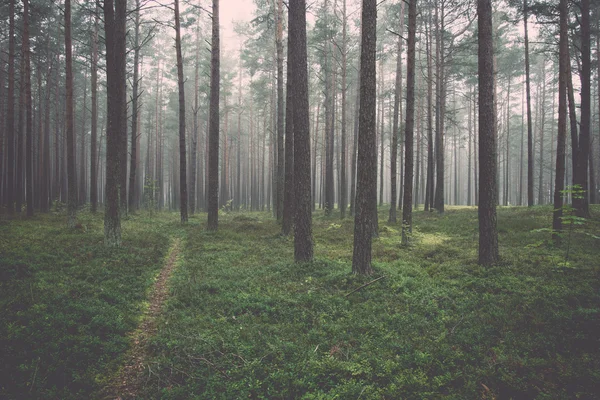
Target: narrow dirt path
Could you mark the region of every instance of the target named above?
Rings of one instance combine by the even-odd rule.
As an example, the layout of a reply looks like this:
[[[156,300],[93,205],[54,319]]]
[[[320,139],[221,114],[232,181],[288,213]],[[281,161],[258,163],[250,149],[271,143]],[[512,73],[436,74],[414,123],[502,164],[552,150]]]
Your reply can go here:
[[[163,304],[168,296],[168,282],[175,268],[177,258],[180,251],[180,239],[176,238],[169,251],[166,263],[160,272],[158,277],[152,289],[148,300],[150,304],[145,311],[140,324],[136,330],[131,334],[132,340],[132,345],[125,358],[125,363],[118,374],[103,392],[103,399],[110,399],[121,400],[135,398],[138,394],[141,384],[140,379],[144,371],[147,349],[147,340],[154,335],[157,329],[156,322],[157,317],[161,313]]]

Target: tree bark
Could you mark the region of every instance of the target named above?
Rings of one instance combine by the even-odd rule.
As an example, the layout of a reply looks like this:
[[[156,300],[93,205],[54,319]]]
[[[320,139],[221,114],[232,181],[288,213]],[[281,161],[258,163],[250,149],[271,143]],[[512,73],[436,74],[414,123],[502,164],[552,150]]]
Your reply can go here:
[[[219,0],[213,0],[212,27],[211,66],[210,102],[209,111],[209,138],[208,171],[208,189],[207,193],[208,207],[208,231],[216,231],[218,227],[219,179],[218,175],[219,159],[219,114],[220,70],[220,48],[219,25]]]
[[[591,110],[591,86],[590,27],[590,0],[582,0],[581,5],[581,111],[580,130],[576,160],[576,166],[574,170],[574,184],[579,185],[583,191],[582,196],[577,196],[573,200],[573,205],[578,216],[586,218],[590,216],[589,206],[588,179],[588,166],[590,146]]]
[[[414,160],[413,151],[414,120],[415,106],[415,67],[416,61],[415,57],[416,47],[416,22],[417,14],[416,7],[417,0],[411,0],[409,4],[408,38],[407,51],[407,100],[406,115],[405,138],[405,168],[403,204],[403,208],[402,241],[405,245],[409,243],[409,238],[412,231],[413,164]]]
[[[340,218],[344,219],[346,215],[347,203],[347,173],[346,169],[347,163],[347,143],[346,145],[347,107],[346,101],[347,95],[347,12],[346,5],[347,1],[343,0],[342,20],[342,43],[341,47],[342,65],[342,79],[341,130],[341,149],[340,172],[340,191],[339,198]]]
[[[92,213],[97,212],[98,195],[97,156],[97,129],[98,121],[97,92],[98,70],[98,51],[99,9],[96,5],[96,12],[94,16],[94,25],[91,42],[92,43],[91,76],[91,137],[90,160],[90,200]]]
[[[478,0],[477,6],[478,12],[478,41],[479,47],[478,51],[479,87],[479,151],[480,168],[479,185],[479,205],[478,209],[479,223],[479,264],[487,266],[497,263],[499,258],[496,211],[496,136],[493,75],[494,71],[493,60],[492,9],[491,0]]]
[[[126,77],[126,0],[104,0],[104,13],[106,44],[107,96],[106,166],[106,197],[104,224],[104,240],[106,245],[111,247],[120,246],[121,240],[121,204],[118,197],[124,193],[119,189],[123,182],[121,162],[123,161],[121,148],[127,133]]]
[[[73,82],[72,59],[71,28],[71,0],[65,0],[65,8],[64,12],[65,24],[65,50],[66,72],[66,129],[67,151],[68,198],[67,202],[68,214],[67,226],[74,229],[76,221],[77,203],[76,179],[74,145],[74,121],[73,98]]]
[[[534,205],[534,166],[533,143],[532,114],[531,116],[531,98],[530,75],[529,39],[528,36],[528,0],[523,0],[524,41],[525,49],[526,88],[527,110],[527,129],[528,133],[527,137],[528,149],[528,178],[527,182],[528,206],[531,207]]]
[[[24,80],[25,90],[26,124],[26,194],[27,216],[33,216],[34,211],[33,196],[33,128],[32,115],[33,109],[32,105],[31,82],[30,48],[29,37],[29,0],[23,0],[23,21],[22,44],[22,57],[24,57],[24,69],[25,75],[21,78]]]
[[[179,9],[179,0],[174,0],[175,27],[176,35],[177,71],[178,76],[179,108],[179,162],[180,160],[179,172],[180,186],[179,184],[180,197],[179,201],[180,207],[180,217],[182,223],[187,223],[188,219],[188,208],[187,204],[188,200],[187,184],[186,151],[186,132],[185,97],[183,67],[183,61],[181,45],[180,20]]]
[[[562,219],[563,213],[565,172],[567,117],[567,78],[569,58],[568,51],[568,0],[560,0],[559,9],[560,15],[559,60],[559,85],[558,124],[556,162],[556,170],[554,194],[553,228],[553,238],[556,244],[559,244],[561,239],[560,234],[562,230]]]
[[[292,56],[290,43],[288,43],[287,56],[287,71],[285,117],[286,121],[285,128],[285,186],[282,221],[282,234],[286,236],[290,234],[293,226],[294,214],[294,135],[293,112],[293,103],[292,82],[294,73],[291,58]],[[313,207],[314,205],[314,187],[315,175],[313,172],[313,192],[311,196],[311,201]],[[313,132],[316,138],[317,131]],[[315,155],[317,150],[313,148]]]
[[[274,202],[276,210],[276,217],[279,222],[283,219],[284,200],[284,184],[285,180],[284,161],[284,110],[283,67],[283,4],[282,0],[277,0],[277,21],[276,42],[277,64],[277,158],[276,156],[277,163],[276,198]]]
[[[291,0],[289,14],[289,37],[292,57],[291,61],[294,66],[294,78],[292,82],[292,91],[294,95],[293,107],[294,145],[294,165],[295,205],[295,237],[294,244],[295,262],[308,262],[313,260],[313,252],[311,202],[309,112],[308,91],[307,56],[306,25],[306,0]]]
[[[352,270],[354,274],[368,275],[372,273],[371,258],[374,214],[373,209],[376,205],[376,186],[377,182],[376,167],[377,160],[376,155],[376,34],[377,4],[376,0],[362,0],[362,26],[360,82],[360,102],[357,186]]]
[[[140,41],[139,42],[140,28],[140,0],[136,0],[135,6],[134,41],[134,51],[133,72],[132,93],[131,102],[132,106],[131,121],[131,150],[129,176],[129,189],[128,204],[130,213],[136,210],[138,202],[137,183],[138,165],[139,161],[137,156],[139,152],[139,130],[138,126],[139,106],[139,80],[140,82],[139,73]]]

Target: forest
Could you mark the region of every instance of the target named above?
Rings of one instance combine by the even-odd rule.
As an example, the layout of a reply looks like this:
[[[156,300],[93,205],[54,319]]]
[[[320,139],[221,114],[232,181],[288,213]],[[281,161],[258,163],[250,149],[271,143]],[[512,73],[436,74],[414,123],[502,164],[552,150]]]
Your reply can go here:
[[[600,0],[15,0],[0,0],[0,399],[600,399],[600,24]]]

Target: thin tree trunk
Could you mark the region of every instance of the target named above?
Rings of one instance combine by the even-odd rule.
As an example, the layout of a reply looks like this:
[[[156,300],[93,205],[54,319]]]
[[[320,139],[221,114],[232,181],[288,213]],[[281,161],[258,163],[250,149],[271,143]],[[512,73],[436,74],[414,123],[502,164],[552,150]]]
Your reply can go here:
[[[557,145],[556,160],[556,170],[554,194],[553,229],[553,238],[556,244],[560,243],[560,233],[562,230],[562,220],[563,212],[565,172],[567,116],[567,98],[566,100],[568,64],[569,62],[568,49],[568,0],[560,0],[559,8],[560,14],[559,64],[559,92]]]
[[[219,103],[220,81],[220,48],[219,25],[219,0],[213,0],[212,27],[211,73],[209,122],[210,126],[209,133],[208,178],[208,189],[207,193],[208,201],[208,230],[215,231],[218,229],[219,179],[218,175],[219,159]]]
[[[544,204],[543,187],[544,161],[544,141],[545,119],[546,112],[545,105],[546,92],[545,59],[542,64],[541,78],[542,80],[542,91],[541,98],[537,101],[541,101],[539,109],[541,114],[540,119],[539,135],[540,143],[540,161],[539,165],[538,186],[538,204],[540,205]]]
[[[346,0],[343,0],[342,22],[343,26],[342,31],[342,46],[341,50],[342,58],[342,90],[341,119],[341,145],[340,176],[341,180],[340,185],[339,205],[340,211],[340,218],[344,219],[346,215],[347,201],[347,171],[346,173],[347,159],[346,129],[347,121],[346,109],[347,85],[347,21]]]
[[[134,212],[138,202],[137,189],[138,160],[139,138],[138,118],[139,112],[139,80],[139,69],[140,43],[139,39],[140,31],[140,0],[136,0],[135,8],[134,47],[134,57],[133,72],[132,93],[131,102],[132,106],[131,121],[131,150],[129,176],[129,194],[128,201],[129,211]]]
[[[413,151],[414,118],[415,108],[415,90],[416,38],[417,0],[411,0],[409,4],[408,38],[407,51],[407,101],[406,114],[405,137],[405,168],[403,204],[403,208],[402,241],[405,245],[409,243],[409,239],[412,232],[413,164],[414,160]]]
[[[174,5],[176,40],[177,65],[179,98],[179,159],[180,163],[179,170],[179,177],[180,181],[179,186],[180,193],[179,194],[180,214],[181,222],[185,224],[188,220],[188,208],[187,204],[188,200],[187,184],[186,151],[186,145],[185,96],[184,86],[185,84],[183,70],[183,61],[181,45],[180,20],[179,11],[179,0],[174,0]]]
[[[22,50],[22,57],[24,57],[25,75],[23,76],[25,88],[26,126],[26,194],[27,216],[33,216],[34,211],[33,198],[33,131],[32,112],[33,114],[31,87],[31,74],[30,55],[29,32],[29,0],[23,0],[23,26],[22,39],[23,43]]]
[[[97,94],[98,68],[98,39],[99,19],[98,14],[100,9],[96,5],[96,12],[94,15],[94,26],[91,41],[92,46],[91,63],[91,123],[90,174],[90,200],[92,213],[97,212],[98,194],[98,178],[97,173],[98,169],[97,156],[97,131],[98,117]]]
[[[581,98],[581,112],[580,129],[576,167],[577,171],[574,182],[580,186],[583,192],[581,198],[574,198],[573,205],[578,216],[586,218],[590,216],[589,205],[588,165],[590,149],[591,115],[591,68],[590,49],[591,45],[590,32],[590,0],[581,0],[581,7]]]
[[[282,0],[277,0],[277,30],[276,41],[277,63],[277,159],[277,173],[276,198],[274,202],[276,210],[276,216],[278,221],[282,220],[283,216],[284,202],[284,183],[285,179],[284,162],[284,113],[283,70],[283,4]]]
[[[528,133],[527,137],[528,149],[528,179],[527,184],[528,202],[528,206],[531,207],[534,205],[534,195],[533,191],[534,179],[534,166],[533,143],[532,114],[531,116],[531,98],[530,75],[529,39],[528,36],[528,0],[523,0],[524,41],[525,49],[525,66],[526,72],[525,77],[526,81],[527,115],[527,129]]]
[[[285,123],[285,187],[283,209],[282,234],[287,236],[291,233],[293,225],[294,213],[294,146],[293,101],[292,87],[293,73],[293,65],[290,61],[292,56],[291,51],[291,47],[288,42],[287,59],[286,105],[285,114],[286,125]],[[314,202],[316,163],[316,159],[313,162],[312,184],[313,186],[311,199],[312,203],[311,210],[314,206]],[[314,140],[313,151],[316,156],[316,141]],[[317,130],[313,131],[313,137],[316,138]],[[316,118],[318,119],[318,108]]]
[[[68,198],[68,219],[67,224],[69,228],[74,228],[76,221],[77,203],[76,180],[74,144],[74,124],[73,101],[73,82],[72,59],[71,30],[71,0],[65,0],[65,8],[64,12],[65,22],[65,48],[66,70],[66,129],[67,151]]]
[[[426,191],[425,200],[424,211],[433,211],[434,183],[434,170],[435,166],[434,162],[433,139],[433,80],[432,53],[431,49],[432,45],[431,30],[431,12],[428,21],[429,32],[426,36],[427,70],[427,150],[428,157]]]

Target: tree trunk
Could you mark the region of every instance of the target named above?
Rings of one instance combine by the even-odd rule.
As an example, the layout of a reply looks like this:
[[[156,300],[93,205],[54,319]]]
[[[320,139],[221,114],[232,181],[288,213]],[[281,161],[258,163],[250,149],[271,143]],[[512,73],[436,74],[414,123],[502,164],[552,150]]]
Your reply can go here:
[[[286,236],[290,234],[293,226],[294,212],[294,137],[293,110],[293,103],[292,82],[294,73],[291,58],[292,57],[290,44],[288,42],[287,57],[288,62],[287,65],[286,99],[285,120],[286,118],[285,130],[285,186],[282,221],[282,234]],[[310,210],[314,205],[314,191],[315,173],[313,173],[313,192],[311,196],[312,205]],[[312,134],[316,137],[317,131]],[[314,154],[316,154],[316,149],[313,148]]]
[[[568,50],[568,0],[560,0],[559,8],[560,14],[559,64],[559,85],[558,126],[556,160],[556,170],[554,194],[553,228],[553,238],[556,244],[560,244],[560,233],[562,230],[562,220],[563,212],[565,172],[567,116],[567,100],[566,96],[567,86],[567,76],[569,59]]]
[[[76,180],[74,144],[74,124],[73,101],[73,82],[72,59],[71,30],[71,0],[65,0],[65,8],[64,12],[65,20],[65,50],[66,72],[66,129],[67,151],[68,198],[67,204],[68,210],[68,220],[67,224],[69,228],[74,228],[76,221],[77,203]]]
[[[357,185],[352,271],[356,274],[368,275],[372,273],[371,258],[373,227],[373,202],[376,208],[376,186],[377,182],[376,167],[376,34],[377,4],[376,0],[363,0],[362,13],[362,23],[360,85],[360,100],[358,162]]]
[[[433,65],[431,50],[432,45],[431,30],[431,13],[428,20],[429,33],[426,36],[427,58],[427,151],[428,157],[426,190],[424,211],[433,211],[433,207],[434,203],[433,199],[434,195],[434,170],[435,166],[434,162],[433,139]]]
[[[477,6],[478,12],[478,41],[479,47],[478,54],[479,84],[479,151],[480,166],[479,187],[479,206],[478,210],[479,222],[479,263],[486,266],[493,265],[499,261],[496,210],[496,136],[493,75],[494,71],[493,60],[492,9],[491,0],[478,0]]]
[[[186,134],[185,95],[184,86],[185,84],[183,70],[183,61],[181,45],[180,20],[179,11],[179,0],[174,0],[174,5],[176,40],[177,65],[179,98],[179,158],[180,164],[179,169],[180,189],[180,216],[182,224],[188,222],[188,211],[187,202],[188,200],[186,166]]]
[[[212,27],[211,66],[211,83],[210,87],[209,128],[208,179],[208,189],[207,193],[208,201],[208,230],[215,231],[218,229],[219,177],[218,178],[219,156],[219,108],[220,76],[220,48],[219,25],[219,0],[213,0]]]
[[[33,130],[32,115],[33,109],[32,105],[31,82],[30,48],[29,39],[29,0],[23,0],[24,9],[23,7],[22,57],[24,57],[24,68],[25,75],[21,78],[24,80],[25,90],[26,124],[26,194],[27,216],[33,216],[34,211],[33,198]]]
[[[277,0],[277,28],[276,41],[277,63],[277,159],[277,173],[276,198],[274,204],[276,211],[276,217],[279,222],[283,219],[284,200],[284,183],[285,179],[284,168],[284,109],[283,64],[283,4],[282,0]]]
[[[356,90],[356,99],[354,115],[354,130],[352,150],[351,182],[350,201],[350,208],[349,212],[350,216],[355,216],[356,200],[356,186],[357,164],[358,142],[358,138],[360,107],[360,89]],[[358,88],[360,88],[360,78],[359,79]]]
[[[416,61],[415,57],[416,47],[416,21],[417,15],[416,6],[417,0],[411,0],[409,4],[408,38],[407,51],[407,100],[406,115],[405,138],[405,168],[403,204],[403,208],[402,241],[405,245],[409,243],[409,238],[412,231],[413,164],[414,160],[413,153],[414,118],[415,108],[415,67]]]
[[[119,189],[123,182],[122,173],[122,147],[127,131],[126,77],[126,0],[104,0],[104,13],[106,44],[107,98],[106,164],[106,197],[104,224],[105,245],[112,247],[121,245],[121,211],[119,197],[123,192]]]
[[[590,48],[590,0],[581,0],[581,10],[582,14],[581,19],[581,111],[580,130],[576,160],[576,171],[574,168],[574,183],[580,186],[582,191],[582,196],[573,199],[573,205],[578,216],[586,218],[590,216],[589,208],[588,177],[588,166],[590,146],[591,116],[591,71]]]
[[[98,121],[97,92],[98,70],[98,39],[99,19],[98,17],[99,9],[96,5],[96,12],[94,15],[94,25],[91,42],[92,46],[91,63],[91,130],[90,167],[90,200],[92,213],[97,212],[98,194],[97,172],[98,168],[97,159],[97,127]]]
[[[140,45],[139,37],[140,33],[140,0],[136,0],[135,9],[134,44],[134,55],[133,72],[132,93],[131,102],[132,106],[131,121],[131,150],[129,176],[129,192],[128,201],[129,211],[134,212],[138,202],[137,193],[137,183],[138,165],[139,161],[137,156],[139,151],[139,130],[138,126],[139,104],[139,80],[139,67]]]
[[[437,69],[436,78],[436,97],[437,101],[436,112],[436,137],[435,141],[436,175],[435,195],[434,204],[435,208],[440,214],[444,212],[445,157],[444,136],[445,106],[445,70],[444,37],[443,35],[445,27],[444,18],[444,3],[442,0],[441,9],[437,5],[437,0],[436,1],[436,56],[437,60],[436,65]]]
[[[525,45],[525,65],[526,73],[525,77],[526,81],[527,117],[527,129],[528,133],[527,137],[528,149],[528,178],[527,182],[528,206],[531,207],[534,205],[534,194],[533,190],[534,180],[534,166],[533,143],[532,114],[531,116],[531,98],[530,75],[529,45],[528,32],[528,0],[523,0],[524,41]]]
[[[540,116],[539,138],[540,140],[540,157],[538,181],[538,204],[540,205],[544,204],[543,178],[544,170],[544,140],[545,118],[546,113],[545,104],[546,92],[546,88],[545,59],[542,63],[541,71],[542,87],[542,94],[540,100],[540,105],[539,110],[541,115]]]
[[[340,191],[339,198],[340,218],[344,219],[346,215],[347,201],[347,174],[346,170],[347,160],[346,127],[347,123],[346,108],[347,86],[347,21],[346,0],[343,0],[342,23],[342,43],[341,47],[342,63],[342,90],[341,119],[341,149],[340,172]]]
[[[294,145],[294,165],[295,205],[295,262],[308,262],[313,260],[313,252],[310,177],[310,146],[309,123],[308,85],[307,62],[306,19],[306,0],[298,0],[290,2],[289,19],[289,44],[292,57],[290,61],[294,67],[294,77],[292,83],[292,91],[294,95],[293,107]]]

